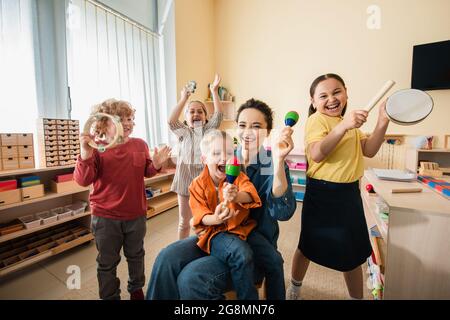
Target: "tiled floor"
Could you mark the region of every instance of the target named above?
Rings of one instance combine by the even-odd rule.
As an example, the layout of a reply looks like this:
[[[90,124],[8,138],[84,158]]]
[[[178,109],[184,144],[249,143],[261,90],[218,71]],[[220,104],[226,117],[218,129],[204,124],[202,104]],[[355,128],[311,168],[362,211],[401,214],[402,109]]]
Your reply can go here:
[[[98,299],[98,285],[96,277],[96,257],[97,253],[94,241],[63,253],[10,275],[0,280],[0,299]],[[145,239],[146,261],[146,278],[148,281],[154,260],[160,250],[177,239],[178,208],[174,208],[147,221],[147,234]],[[304,281],[302,296],[306,299],[347,299],[347,292],[342,275],[338,272],[311,263],[310,267]],[[280,222],[280,229],[279,249],[285,259],[285,273],[286,283],[290,278],[291,260],[298,241],[300,226],[300,220],[301,204],[299,203],[297,211],[292,219],[286,222]],[[77,265],[81,271],[81,288],[69,290],[66,283],[70,275],[67,272],[67,268],[72,265]],[[117,271],[118,276],[121,280],[122,298],[129,299],[126,291],[127,279],[127,268],[125,259],[122,259]]]

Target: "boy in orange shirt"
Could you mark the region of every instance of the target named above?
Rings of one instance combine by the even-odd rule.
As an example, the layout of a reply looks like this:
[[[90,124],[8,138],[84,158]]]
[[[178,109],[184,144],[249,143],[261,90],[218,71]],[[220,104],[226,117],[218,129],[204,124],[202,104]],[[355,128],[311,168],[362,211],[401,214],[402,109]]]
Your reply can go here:
[[[201,175],[194,179],[189,188],[190,194],[189,202],[193,215],[193,225],[199,235],[199,240],[197,244],[202,250],[216,257],[225,263],[231,268],[232,280],[238,299],[257,300],[258,294],[254,284],[254,273],[253,252],[246,241],[247,237],[256,225],[256,221],[249,218],[249,209],[261,207],[261,201],[254,186],[245,174],[241,172],[233,184],[226,183],[225,164],[230,161],[233,155],[232,138],[223,131],[214,130],[206,134],[202,140],[200,146],[203,161],[206,165]]]

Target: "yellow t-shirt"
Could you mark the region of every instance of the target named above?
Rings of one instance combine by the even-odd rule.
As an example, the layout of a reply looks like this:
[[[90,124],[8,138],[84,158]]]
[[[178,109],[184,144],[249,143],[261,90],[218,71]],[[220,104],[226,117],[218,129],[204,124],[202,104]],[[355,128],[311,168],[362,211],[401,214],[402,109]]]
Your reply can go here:
[[[331,130],[344,119],[341,117],[331,117],[323,114],[317,111],[307,119],[306,125],[305,142],[308,165],[307,175],[311,178],[333,182],[342,183],[347,183],[357,181],[363,175],[364,167],[363,156],[361,144],[361,140],[368,138],[363,132],[358,129],[354,129],[348,130],[335,148],[324,160],[319,163],[314,162],[310,156],[308,146],[310,143],[319,141],[325,138]]]

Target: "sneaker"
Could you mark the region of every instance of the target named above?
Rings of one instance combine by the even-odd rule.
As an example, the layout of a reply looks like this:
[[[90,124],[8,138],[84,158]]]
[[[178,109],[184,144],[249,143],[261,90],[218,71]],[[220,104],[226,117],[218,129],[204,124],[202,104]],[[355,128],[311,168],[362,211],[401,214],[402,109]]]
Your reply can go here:
[[[300,293],[301,287],[295,287],[295,286],[291,284],[288,288],[286,292],[286,300],[301,300]]]
[[[142,289],[141,289],[134,291],[130,296],[130,300],[145,300],[144,298],[144,294]]]

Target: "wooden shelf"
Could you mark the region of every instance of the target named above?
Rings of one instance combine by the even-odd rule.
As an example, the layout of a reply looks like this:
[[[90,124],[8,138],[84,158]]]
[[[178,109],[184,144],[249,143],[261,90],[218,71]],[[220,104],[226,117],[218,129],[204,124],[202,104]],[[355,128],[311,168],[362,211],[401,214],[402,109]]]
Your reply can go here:
[[[28,174],[32,173],[36,173],[50,171],[56,171],[64,169],[74,168],[76,166],[74,165],[69,165],[65,166],[45,167],[32,168],[28,169],[11,170],[7,171],[0,171],[0,177],[14,176]]]
[[[144,182],[147,183],[151,183],[156,182],[167,179],[169,177],[173,176],[175,173],[175,169],[172,169],[168,170],[166,172],[160,173],[152,177],[148,178],[144,178]]]
[[[299,169],[293,168],[289,168],[290,172],[291,171],[306,172],[306,169]]]
[[[417,149],[418,152],[422,152],[437,153],[450,153],[450,149]]]
[[[366,205],[369,212],[374,221],[377,226],[384,241],[387,241],[388,227],[386,224],[375,210],[376,208],[376,197],[372,197],[366,194],[362,193],[362,197],[363,201]]]
[[[61,244],[48,250],[25,259],[18,262],[2,268],[0,271],[0,278],[8,274],[24,268],[28,266],[36,263],[55,255],[59,254],[82,244],[90,241],[94,239],[93,233],[88,233],[71,241]]]
[[[307,186],[303,184],[293,183],[292,182],[292,186],[302,187],[306,187]]]
[[[161,192],[161,193],[154,196],[150,198],[147,198],[147,201],[149,201],[162,196],[168,194],[172,193],[176,194],[172,191],[167,191],[165,192]]]
[[[78,193],[84,192],[89,190],[89,187],[80,187],[80,189],[78,190],[74,190],[69,192],[61,193],[57,193],[49,191],[42,197],[24,201],[19,202],[10,204],[8,205],[0,206],[0,211],[8,209],[25,205],[27,205],[44,201],[61,197]]]
[[[72,216],[69,217],[49,224],[42,225],[36,228],[26,229],[21,230],[13,233],[2,236],[0,236],[0,243],[1,243],[29,234],[33,233],[61,224],[87,216],[91,215],[91,211],[88,211],[83,213]]]
[[[169,193],[166,194],[161,196],[151,203],[151,207],[153,207],[155,211],[149,212],[148,210],[147,214],[147,218],[150,218],[165,211],[174,207],[178,206],[178,199],[175,193],[174,192],[172,197]]]

